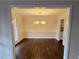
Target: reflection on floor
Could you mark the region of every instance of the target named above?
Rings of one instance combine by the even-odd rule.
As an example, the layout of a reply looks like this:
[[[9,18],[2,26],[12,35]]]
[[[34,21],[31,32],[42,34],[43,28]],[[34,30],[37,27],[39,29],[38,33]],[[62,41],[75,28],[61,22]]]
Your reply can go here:
[[[24,39],[20,42],[17,44],[16,45],[16,58],[19,59],[63,59],[63,47],[64,49],[63,45],[59,45],[57,40],[55,39],[25,39],[27,38]]]

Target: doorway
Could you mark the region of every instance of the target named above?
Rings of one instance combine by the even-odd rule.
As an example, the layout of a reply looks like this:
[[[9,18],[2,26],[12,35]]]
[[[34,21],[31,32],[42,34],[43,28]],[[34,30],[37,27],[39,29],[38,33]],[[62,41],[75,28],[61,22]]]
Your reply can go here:
[[[54,8],[40,7],[27,8],[23,8],[13,7],[11,10],[12,14],[11,12],[12,16],[12,24],[13,32],[14,36],[13,34],[15,41],[15,45],[17,44],[26,38],[31,39],[41,39],[39,40],[44,39],[50,39],[48,40],[52,39],[50,40],[56,39],[57,41],[61,40],[61,35],[63,36],[62,38],[63,42],[62,45],[64,46],[64,50],[63,55],[65,57],[64,55],[67,54],[66,52],[68,37],[69,32],[68,34],[69,26],[68,28],[69,24],[69,15],[70,11],[69,13],[70,9],[68,8]],[[64,19],[63,23],[64,21],[63,28],[60,24],[62,23],[62,20],[60,19]],[[60,35],[61,31],[63,31],[62,35],[61,33]]]

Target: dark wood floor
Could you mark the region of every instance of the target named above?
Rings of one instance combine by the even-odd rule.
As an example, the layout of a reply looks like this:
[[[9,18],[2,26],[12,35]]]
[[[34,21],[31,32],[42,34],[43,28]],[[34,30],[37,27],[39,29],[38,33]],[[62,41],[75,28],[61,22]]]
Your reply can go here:
[[[58,41],[54,39],[25,39],[23,40],[19,43],[16,45],[16,58],[19,59],[63,59],[63,46],[59,46],[58,43]]]

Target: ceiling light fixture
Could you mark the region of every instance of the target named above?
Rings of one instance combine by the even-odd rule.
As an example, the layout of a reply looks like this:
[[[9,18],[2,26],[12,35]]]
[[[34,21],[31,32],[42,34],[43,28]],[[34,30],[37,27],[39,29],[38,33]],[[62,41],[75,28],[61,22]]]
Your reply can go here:
[[[40,24],[38,23],[42,24],[46,24],[46,21],[45,21],[38,22],[40,21],[34,21],[34,24]]]
[[[34,24],[39,24],[39,21],[35,21]]]
[[[41,21],[41,24],[46,24],[46,22],[45,21]]]

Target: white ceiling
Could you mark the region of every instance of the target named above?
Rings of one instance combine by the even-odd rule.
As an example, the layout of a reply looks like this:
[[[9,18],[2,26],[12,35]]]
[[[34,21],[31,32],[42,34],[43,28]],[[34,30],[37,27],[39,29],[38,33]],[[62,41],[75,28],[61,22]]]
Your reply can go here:
[[[43,16],[51,15],[52,16],[58,16],[66,12],[67,12],[67,8],[59,9],[61,8],[47,8],[43,7],[39,8],[40,7],[28,8],[18,8],[14,7],[13,9],[12,7],[12,13],[16,14],[17,15],[25,16],[30,15]]]

